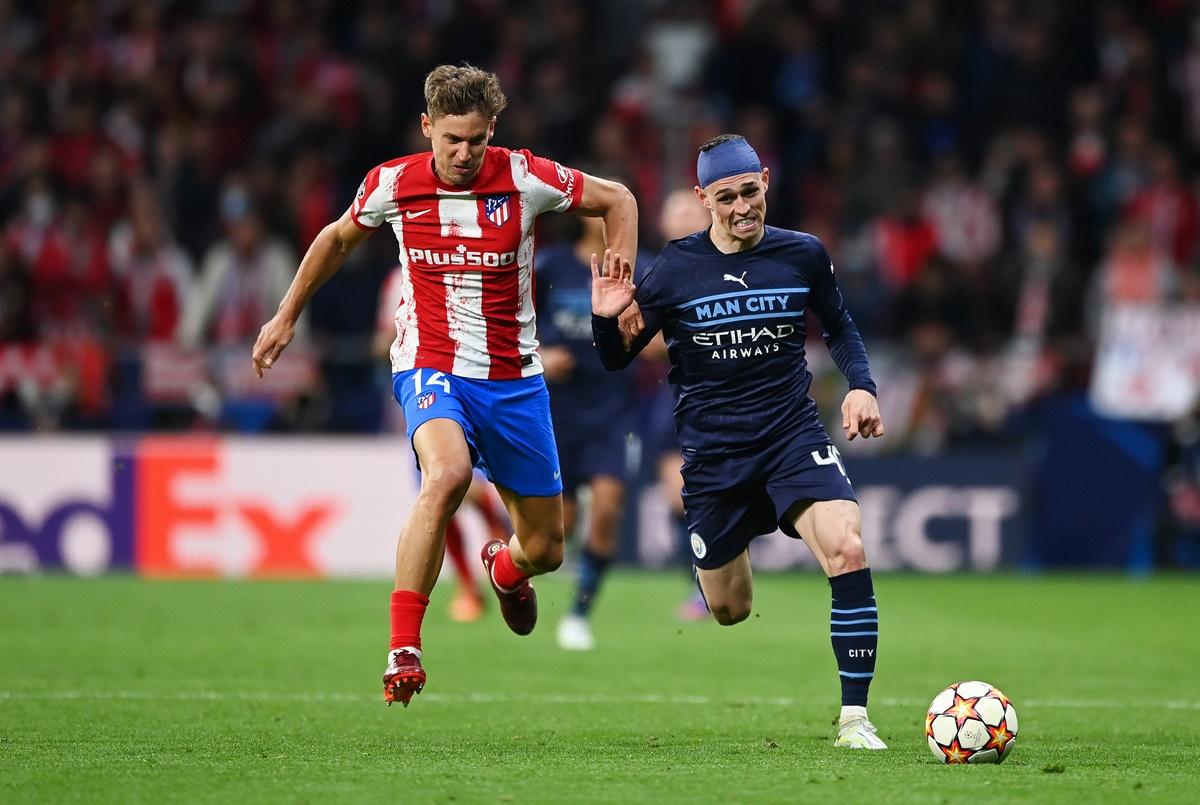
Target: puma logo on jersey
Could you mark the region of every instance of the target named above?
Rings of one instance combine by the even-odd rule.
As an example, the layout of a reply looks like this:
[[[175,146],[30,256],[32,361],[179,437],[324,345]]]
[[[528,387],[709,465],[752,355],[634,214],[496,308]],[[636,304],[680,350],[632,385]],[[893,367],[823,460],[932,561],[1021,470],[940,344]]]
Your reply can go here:
[[[425,208],[427,209],[416,211],[406,211],[405,214],[406,218],[411,219],[419,217],[431,211],[431,208]]]
[[[723,281],[730,281],[738,283],[748,290],[748,287],[744,279],[747,272],[743,271],[740,277],[726,273],[723,277]]]

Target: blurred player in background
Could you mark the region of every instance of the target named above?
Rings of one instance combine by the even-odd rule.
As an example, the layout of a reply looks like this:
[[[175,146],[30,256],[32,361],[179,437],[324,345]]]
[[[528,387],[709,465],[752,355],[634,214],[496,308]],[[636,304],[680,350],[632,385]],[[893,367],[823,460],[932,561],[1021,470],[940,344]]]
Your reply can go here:
[[[473,466],[481,467],[503,498],[516,532],[508,542],[488,541],[482,557],[506,623],[516,634],[529,634],[537,620],[536,597],[528,579],[561,565],[563,534],[562,490],[545,383],[536,340],[533,301],[533,226],[538,214],[569,211],[604,218],[608,245],[604,260],[632,272],[627,256],[636,254],[637,210],[635,199],[622,185],[590,176],[527,152],[489,146],[498,114],[507,103],[496,75],[470,66],[442,65],[427,74],[421,127],[433,150],[386,161],[369,172],[349,209],[315,238],[275,316],[263,326],[251,356],[257,373],[270,368],[293,337],[296,319],[312,295],[371,232],[386,224],[398,240],[403,305],[396,315],[398,335],[391,348],[393,390],[404,411],[409,436],[422,471],[420,493],[398,540],[391,608],[391,641],[383,680],[385,701],[408,703],[427,681],[421,661],[421,624],[444,557],[445,528],[470,488]]]
[[[484,613],[484,598],[476,581],[473,565],[467,553],[466,535],[459,511],[446,525],[445,547],[458,579],[456,592],[449,609],[451,619],[460,622],[477,621]],[[397,335],[395,315],[403,302],[404,267],[398,265],[388,276],[381,291],[372,351],[377,358],[389,358],[391,346]],[[475,473],[464,501],[473,506],[484,522],[488,540],[505,539],[511,531],[499,512],[486,482]],[[398,408],[389,408],[384,421],[397,420],[394,430],[405,430],[402,410]]]
[[[536,296],[542,361],[547,381],[564,488],[564,516],[566,532],[570,535],[579,523],[580,494],[586,486],[588,493],[586,539],[579,552],[577,589],[571,609],[558,624],[557,639],[562,649],[589,650],[595,646],[589,616],[606,572],[617,550],[626,486],[626,467],[633,406],[633,374],[611,375],[599,361],[592,343],[589,258],[605,250],[604,224],[598,219],[580,218],[581,230],[576,242],[544,250],[539,257]]]
[[[690,561],[691,554],[682,501],[683,480],[680,471],[683,463],[673,417],[674,399],[667,377],[669,362],[665,343],[660,332],[646,347],[642,354],[663,367],[651,408],[645,453],[653,461],[660,490],[669,508],[671,519],[681,550]],[[711,222],[708,210],[699,203],[692,188],[681,188],[670,193],[665,200],[660,217],[660,232],[665,241],[675,240],[707,228]],[[679,606],[678,615],[685,620],[701,620],[708,617],[709,612],[702,594],[695,592]]]
[[[868,688],[874,673],[878,635],[877,606],[862,544],[860,511],[840,456],[818,418],[805,357],[806,309],[819,316],[832,357],[850,384],[842,408],[842,425],[850,439],[884,434],[864,344],[843,303],[825,247],[811,235],[764,225],[769,175],[751,145],[739,135],[722,135],[702,145],[698,159],[696,195],[710,212],[710,228],[668,244],[635,289],[644,328],[627,347],[616,319],[636,302],[632,271],[607,256],[602,265],[593,260],[593,328],[597,348],[608,369],[623,369],[657,332],[663,331],[670,360],[677,426],[683,457],[683,499],[700,587],[714,616],[724,626],[747,619],[753,602],[749,541],[780,526],[791,537],[805,539],[829,579],[832,593],[830,633],[841,681],[842,705],[836,746],[885,750],[867,715]]]

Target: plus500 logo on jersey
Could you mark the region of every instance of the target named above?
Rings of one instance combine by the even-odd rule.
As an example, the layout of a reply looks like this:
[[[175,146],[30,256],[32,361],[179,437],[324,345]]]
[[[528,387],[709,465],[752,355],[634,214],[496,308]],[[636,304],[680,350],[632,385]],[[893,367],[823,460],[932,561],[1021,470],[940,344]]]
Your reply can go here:
[[[408,248],[408,255],[410,262],[418,262],[436,266],[448,265],[453,266],[471,266],[494,267],[506,266],[515,262],[517,254],[513,251],[501,252],[468,250],[465,246],[461,245],[452,251],[444,252],[412,247]]]

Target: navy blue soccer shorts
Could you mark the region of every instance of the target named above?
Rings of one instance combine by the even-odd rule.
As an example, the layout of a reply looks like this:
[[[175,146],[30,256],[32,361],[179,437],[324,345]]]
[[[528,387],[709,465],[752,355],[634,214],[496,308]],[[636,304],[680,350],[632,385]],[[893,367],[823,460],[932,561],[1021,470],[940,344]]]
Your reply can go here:
[[[427,369],[414,369],[392,374],[393,393],[404,411],[409,442],[422,424],[433,419],[449,419],[458,423],[464,432],[474,465],[492,482],[523,496],[553,496],[562,493],[561,476],[549,405],[549,395],[542,374],[513,380],[490,380],[466,378]]]
[[[801,444],[809,434],[779,440],[764,450],[748,455],[707,460],[699,458],[685,460],[683,467],[683,501],[695,567],[708,570],[719,568],[740,555],[756,536],[773,533],[777,527],[793,538],[799,538],[792,525],[781,518],[795,503],[806,500],[857,500],[837,449],[831,444]]]

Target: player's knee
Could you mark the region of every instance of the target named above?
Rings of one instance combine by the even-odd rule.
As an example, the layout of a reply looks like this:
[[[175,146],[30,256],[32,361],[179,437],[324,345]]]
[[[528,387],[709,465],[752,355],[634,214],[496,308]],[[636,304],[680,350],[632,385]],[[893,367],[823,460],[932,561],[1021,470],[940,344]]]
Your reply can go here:
[[[521,539],[522,549],[527,560],[540,573],[549,573],[560,567],[563,561],[563,538],[561,533],[548,532],[528,536]]]
[[[751,610],[750,602],[725,602],[715,605],[710,602],[710,609],[717,622],[723,626],[732,626],[745,620],[749,617]]]
[[[718,623],[724,626],[732,626],[745,620],[749,617],[752,607],[752,599],[748,596],[739,595],[735,593],[726,597],[718,594],[707,599],[710,610]]]
[[[864,548],[858,530],[852,527],[847,527],[842,537],[831,549],[827,555],[829,565],[830,575],[838,575],[859,570],[867,566]]]
[[[549,548],[545,554],[542,562],[540,566],[546,572],[551,572],[558,569],[563,564],[564,555],[563,542],[560,540],[551,543]]]
[[[470,486],[473,474],[470,466],[451,463],[442,463],[423,469],[420,495],[439,509],[452,512],[464,498]]]
[[[563,548],[561,543],[537,542],[533,550],[526,549],[526,557],[540,573],[547,573],[552,572],[560,567],[563,561]]]

